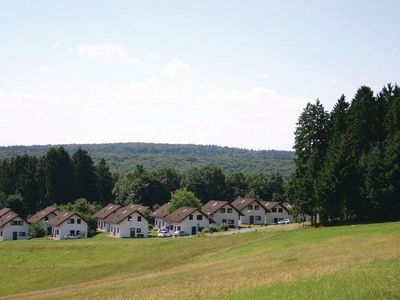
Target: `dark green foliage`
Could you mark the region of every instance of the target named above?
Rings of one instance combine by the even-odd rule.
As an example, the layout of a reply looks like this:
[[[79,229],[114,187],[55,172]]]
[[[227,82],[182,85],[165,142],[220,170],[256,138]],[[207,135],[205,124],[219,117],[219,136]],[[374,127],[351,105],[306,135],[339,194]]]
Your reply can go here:
[[[85,151],[80,148],[72,155],[74,171],[74,183],[75,191],[74,198],[76,199],[81,197],[87,199],[91,202],[96,201],[96,178],[94,165],[92,160],[87,151]]]
[[[103,158],[106,160],[112,172],[127,173],[133,170],[135,165],[140,164],[150,171],[157,170],[161,168],[173,168],[181,172],[194,167],[203,167],[209,165],[213,165],[222,169],[224,173],[229,173],[242,172],[246,173],[253,172],[260,172],[267,175],[278,172],[286,179],[289,177],[293,169],[293,152],[289,151],[267,150],[259,151],[235,148],[206,145],[153,144],[151,143],[116,143],[114,144],[100,144],[64,145],[63,147],[71,154],[81,148],[89,152],[94,161],[97,162]],[[18,154],[22,154],[27,153],[36,156],[41,156],[53,146],[11,146],[9,147],[0,147],[0,160],[13,157]]]
[[[46,230],[44,227],[42,223],[38,222],[31,224],[30,229],[30,236],[33,238],[37,238],[44,237],[46,234]]]
[[[400,219],[399,195],[400,191],[400,90],[398,86],[387,85],[376,97],[370,87],[360,87],[349,106],[342,95],[327,119],[323,112],[315,113],[319,104],[314,105],[308,104],[305,110],[300,117],[296,132],[296,156],[295,161],[296,169],[291,179],[287,192],[290,198],[300,210],[311,214],[319,213],[323,223],[335,222],[395,220]],[[317,124],[327,124],[325,129]]]
[[[0,198],[0,209],[6,207],[11,209],[18,214],[23,218],[24,218],[28,215],[28,211],[26,203],[23,197],[19,194],[9,195],[7,197],[3,196],[5,195],[3,192]]]
[[[96,197],[97,202],[104,206],[108,203],[112,202],[113,200],[112,190],[114,186],[114,180],[111,173],[109,168],[105,160],[101,159],[95,167],[96,187],[95,186],[97,196]]]

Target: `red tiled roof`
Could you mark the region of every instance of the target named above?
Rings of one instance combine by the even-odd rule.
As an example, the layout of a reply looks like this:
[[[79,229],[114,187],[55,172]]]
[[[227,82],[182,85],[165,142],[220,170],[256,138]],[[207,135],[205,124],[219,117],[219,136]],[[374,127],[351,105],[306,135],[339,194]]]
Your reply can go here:
[[[233,206],[238,210],[241,211],[249,205],[250,205],[255,202],[261,206],[265,211],[267,210],[261,202],[255,199],[251,198],[239,198],[235,200],[230,204]]]
[[[168,205],[168,203],[166,203],[164,204],[157,209],[152,213],[152,216],[156,218],[163,218],[168,215],[167,209]]]
[[[1,217],[11,211],[11,209],[9,208],[2,208],[4,209],[0,209],[0,217]]]
[[[147,209],[148,209],[148,207],[137,204],[130,204],[130,205],[123,207],[121,207],[114,213],[108,216],[105,220],[106,222],[114,224],[118,224],[120,223],[126,218],[135,212],[136,212],[141,215],[141,216],[147,220],[147,218],[143,215],[143,211]]]
[[[210,201],[203,205],[201,209],[202,212],[207,215],[209,214],[211,215],[218,211],[218,210],[226,205],[228,205],[238,212],[240,214],[242,214],[237,208],[232,205],[227,201],[215,200],[210,200]]]
[[[18,217],[18,214],[11,210],[10,209],[7,213],[3,214],[3,215],[0,219],[0,228],[7,224],[17,217]]]
[[[205,214],[199,209],[191,207],[182,207],[180,208],[179,208],[164,218],[167,222],[171,222],[178,223],[182,221],[187,217],[197,211],[199,212],[207,218],[209,217]]]
[[[86,222],[85,220],[76,213],[74,212],[60,212],[57,216],[50,220],[48,223],[53,226],[58,226],[70,218],[75,215],[79,216],[82,220]]]
[[[53,213],[58,214],[54,212],[58,209],[54,206],[50,206],[46,208],[37,213],[30,218],[28,220],[29,223],[33,223],[41,220],[47,216],[51,213]]]
[[[111,214],[121,207],[121,205],[117,204],[113,204],[111,203],[104,207],[95,214],[95,217],[100,219],[104,219],[106,218]]]

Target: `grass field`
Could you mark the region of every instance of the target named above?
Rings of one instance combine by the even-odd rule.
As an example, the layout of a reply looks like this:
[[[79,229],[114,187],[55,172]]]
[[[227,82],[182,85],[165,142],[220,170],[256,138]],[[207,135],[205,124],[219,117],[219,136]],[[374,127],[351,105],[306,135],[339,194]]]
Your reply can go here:
[[[323,228],[302,228],[297,225],[277,226],[251,233],[246,233],[229,236],[214,236],[172,239],[147,239],[125,240],[108,238],[102,234],[88,240],[68,241],[37,240],[0,243],[0,298],[59,298],[172,299],[400,299],[400,222]]]

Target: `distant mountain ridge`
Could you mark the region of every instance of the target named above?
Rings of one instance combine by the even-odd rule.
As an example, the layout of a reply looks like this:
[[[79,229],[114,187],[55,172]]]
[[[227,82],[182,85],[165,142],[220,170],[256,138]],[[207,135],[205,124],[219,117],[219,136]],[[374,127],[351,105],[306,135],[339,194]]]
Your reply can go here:
[[[0,160],[10,158],[18,154],[43,155],[49,148],[63,146],[70,154],[80,148],[88,151],[95,160],[105,158],[113,171],[126,172],[132,169],[135,164],[142,164],[149,169],[153,169],[161,167],[173,167],[179,170],[184,170],[191,167],[212,164],[219,166],[226,172],[260,172],[268,174],[275,172],[280,172],[286,177],[292,172],[293,164],[294,152],[282,150],[252,150],[239,148],[210,145],[180,144],[146,143],[136,142],[129,143],[78,144],[50,145],[14,146],[4,146],[0,147]]]

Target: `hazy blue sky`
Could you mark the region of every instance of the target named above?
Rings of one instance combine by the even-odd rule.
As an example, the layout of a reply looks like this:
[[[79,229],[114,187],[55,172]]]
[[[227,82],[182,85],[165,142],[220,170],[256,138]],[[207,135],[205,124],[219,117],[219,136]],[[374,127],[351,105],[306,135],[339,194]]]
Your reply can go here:
[[[307,102],[319,98],[329,110],[343,92],[350,101],[359,85],[368,85],[378,92],[388,82],[397,83],[400,77],[400,1],[149,1],[70,1],[0,1],[0,145],[25,144],[117,142],[130,141],[215,144],[258,149],[291,149],[294,138],[293,133],[298,116]]]

